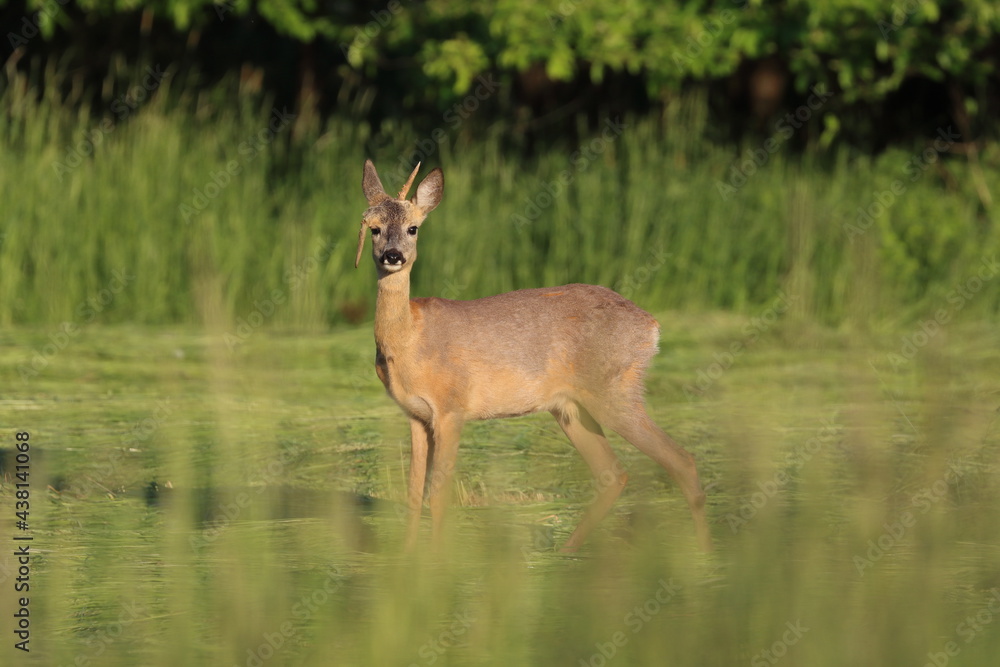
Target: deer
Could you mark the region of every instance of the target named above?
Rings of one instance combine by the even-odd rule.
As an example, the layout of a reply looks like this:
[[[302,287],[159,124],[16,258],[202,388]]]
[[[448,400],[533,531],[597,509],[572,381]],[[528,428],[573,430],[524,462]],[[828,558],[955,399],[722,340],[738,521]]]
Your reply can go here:
[[[583,284],[519,290],[472,300],[410,297],[410,274],[417,258],[417,235],[428,214],[441,203],[444,184],[443,170],[435,167],[420,183],[411,199],[406,198],[420,167],[418,163],[395,198],[386,193],[372,160],[365,160],[361,185],[368,204],[361,221],[355,267],[360,263],[369,230],[378,280],[374,325],[376,373],[388,393],[409,419],[411,445],[407,492],[408,515],[405,543],[411,549],[417,540],[426,491],[430,507],[433,541],[441,541],[462,428],[466,421],[513,417],[548,411],[583,458],[595,479],[596,494],[561,551],[576,551],[617,500],[628,479],[601,426],[609,428],[662,466],[682,491],[693,517],[697,542],[703,551],[713,549],[705,512],[705,497],[693,456],[658,427],[646,412],[644,373],[659,347],[660,325],[650,314],[607,287]]]

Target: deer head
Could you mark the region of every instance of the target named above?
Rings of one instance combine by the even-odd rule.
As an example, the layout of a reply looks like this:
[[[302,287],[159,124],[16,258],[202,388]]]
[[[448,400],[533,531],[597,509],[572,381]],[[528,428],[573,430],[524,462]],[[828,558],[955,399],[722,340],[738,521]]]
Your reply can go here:
[[[366,230],[370,228],[372,236],[373,258],[381,275],[410,269],[417,255],[416,250],[417,233],[428,213],[438,206],[442,196],[444,182],[442,170],[437,167],[425,177],[418,187],[415,195],[408,201],[406,196],[417,174],[420,164],[416,166],[397,196],[393,198],[386,193],[371,160],[365,160],[362,185],[369,207],[364,213],[360,229],[355,266],[359,265],[365,241]]]

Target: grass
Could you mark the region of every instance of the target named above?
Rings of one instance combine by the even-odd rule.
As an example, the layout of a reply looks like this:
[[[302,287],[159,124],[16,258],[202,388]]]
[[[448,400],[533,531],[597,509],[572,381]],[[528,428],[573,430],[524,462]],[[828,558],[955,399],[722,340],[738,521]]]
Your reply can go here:
[[[989,261],[1000,247],[995,210],[979,204],[964,159],[944,155],[915,173],[905,167],[925,146],[865,158],[844,150],[798,157],[779,151],[752,169],[741,152],[713,146],[695,131],[705,115],[685,100],[670,108],[664,126],[642,122],[575,155],[553,149],[526,160],[512,157],[499,136],[475,141],[463,127],[421,154],[403,125],[374,136],[365,126],[276,121],[270,104],[216,91],[195,96],[167,75],[152,98],[95,135],[104,117],[66,109],[55,85],[39,92],[30,77],[14,76],[0,99],[0,387],[2,540],[11,545],[15,506],[11,459],[16,431],[31,433],[31,655],[13,650],[15,563],[10,547],[0,557],[2,658],[56,665],[530,664],[987,665],[1000,650],[998,549],[1000,348],[995,322],[1000,296]],[[446,198],[424,228],[413,293],[466,299],[516,288],[578,281],[608,284],[659,315],[664,341],[648,380],[651,414],[698,457],[718,551],[700,555],[684,502],[664,472],[620,440],[613,441],[632,480],[616,509],[578,557],[556,555],[592,495],[586,467],[548,416],[470,424],[464,430],[449,541],[440,553],[401,554],[401,512],[408,458],[407,424],[374,375],[371,324],[373,274],[351,267],[362,200],[358,175],[365,155],[374,157],[389,191],[403,179],[396,170],[418,159],[446,170]],[[1000,167],[984,149],[981,180],[998,193]],[[857,231],[859,206],[873,219]]]
[[[333,118],[325,125],[220,88],[196,96],[166,74],[153,96],[126,113],[75,111],[63,104],[55,83],[40,92],[25,74],[15,77],[0,99],[0,194],[6,206],[0,225],[0,324],[123,322],[154,324],[201,324],[210,316],[229,322],[248,319],[276,294],[286,301],[267,321],[319,331],[332,324],[360,322],[373,310],[369,277],[352,269],[355,233],[364,204],[359,185],[363,158],[373,157],[389,190],[401,183],[414,162],[443,167],[447,184],[443,204],[429,220],[421,253],[427,270],[416,272],[415,293],[468,299],[524,287],[581,281],[615,287],[647,308],[722,309],[750,313],[783,289],[796,294],[798,312],[827,323],[920,317],[983,260],[1000,252],[996,210],[981,206],[967,160],[925,147],[896,148],[874,159],[843,149],[795,156],[790,149],[769,154],[751,141],[738,150],[712,145],[697,129],[704,120],[703,108],[682,99],[661,124],[625,121],[573,150],[551,149],[527,160],[504,148],[502,133],[482,138],[463,127],[445,133],[441,143],[418,135],[410,126],[385,126],[377,136],[368,127]],[[1000,193],[1000,160],[984,149],[979,176],[988,189]],[[1000,293],[992,289],[973,303],[980,315],[996,316]]]
[[[8,448],[17,429],[32,433],[32,657],[42,664],[73,664],[79,655],[101,664],[258,664],[687,664],[923,664],[942,651],[954,664],[991,665],[1000,643],[992,597],[1000,590],[998,524],[1000,355],[996,329],[969,321],[952,323],[904,365],[892,367],[900,335],[830,330],[789,314],[766,329],[720,373],[720,351],[744,337],[754,317],[663,313],[664,349],[651,370],[649,404],[656,419],[699,457],[718,551],[698,554],[684,501],[664,473],[635,449],[613,440],[632,478],[615,511],[577,558],[554,554],[591,496],[586,467],[547,416],[469,424],[464,434],[449,548],[405,557],[400,551],[408,437],[405,421],[372,373],[370,327],[341,328],[328,335],[289,335],[261,329],[230,351],[223,331],[126,325],[88,327],[34,379],[22,384],[15,371],[23,350],[45,342],[46,329],[10,328],[0,337],[5,395],[0,408]],[[0,503],[13,514],[12,487],[4,482]],[[2,562],[8,587],[14,562],[9,552]],[[3,596],[2,617],[12,618],[12,596]],[[708,387],[697,387],[700,371],[717,377]],[[147,494],[151,481],[161,489],[153,502]]]

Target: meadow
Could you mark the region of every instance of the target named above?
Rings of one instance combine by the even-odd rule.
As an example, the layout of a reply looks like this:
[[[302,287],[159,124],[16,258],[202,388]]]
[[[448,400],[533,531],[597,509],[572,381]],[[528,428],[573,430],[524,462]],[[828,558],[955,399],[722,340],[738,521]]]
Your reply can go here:
[[[980,166],[925,145],[867,157],[842,149],[796,154],[712,145],[698,99],[678,102],[662,122],[637,122],[596,137],[576,152],[553,149],[527,159],[510,155],[499,137],[475,140],[459,126],[431,146],[407,126],[381,128],[294,118],[268,104],[162,94],[109,124],[13,86],[5,92],[0,155],[0,419],[2,443],[0,598],[3,664],[78,665],[739,665],[988,665],[1000,650],[1000,348],[996,213],[981,201],[976,182],[1000,193],[1000,169],[986,153]],[[661,348],[647,379],[650,413],[698,458],[717,550],[699,553],[684,500],[662,470],[620,439],[612,440],[631,477],[622,498],[580,554],[557,553],[594,491],[585,465],[548,415],[466,425],[445,548],[402,553],[402,510],[408,454],[407,424],[374,375],[371,322],[375,272],[353,268],[363,158],[373,157],[389,191],[400,183],[397,167],[415,157],[445,170],[445,198],[424,227],[413,293],[466,299],[515,288],[578,281],[611,285],[656,315],[663,327]],[[30,654],[15,649],[18,565],[12,537],[30,533]],[[17,433],[30,433],[30,530],[15,528]]]

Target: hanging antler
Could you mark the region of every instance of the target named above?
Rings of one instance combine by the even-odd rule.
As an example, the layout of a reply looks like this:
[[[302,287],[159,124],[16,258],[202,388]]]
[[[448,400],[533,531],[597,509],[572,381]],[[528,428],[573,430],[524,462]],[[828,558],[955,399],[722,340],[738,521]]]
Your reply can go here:
[[[401,200],[405,200],[407,194],[414,181],[421,164],[422,163],[418,162],[400,191],[397,199]]]
[[[359,265],[363,251],[366,235],[366,231],[368,227],[367,222],[363,220],[360,227],[355,267],[357,269]]]

